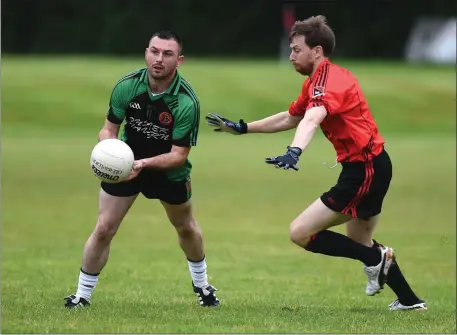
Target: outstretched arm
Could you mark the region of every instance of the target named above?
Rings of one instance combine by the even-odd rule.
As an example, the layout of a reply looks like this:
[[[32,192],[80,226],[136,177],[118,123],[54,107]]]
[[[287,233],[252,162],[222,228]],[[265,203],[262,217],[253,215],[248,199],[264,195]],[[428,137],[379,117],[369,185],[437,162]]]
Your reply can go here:
[[[247,124],[247,133],[274,133],[278,132],[285,131],[296,128],[297,126],[303,118],[302,116],[295,116],[291,115],[288,111],[283,111],[260,120],[254,121]]]
[[[206,118],[208,125],[215,128],[214,130],[218,132],[227,132],[235,135],[239,135],[249,133],[274,133],[288,130],[296,128],[303,116],[292,116],[289,112],[285,111],[270,116],[260,120],[254,121],[246,124],[242,119],[238,122],[234,122],[222,116],[215,113],[210,113]]]
[[[235,135],[239,135],[249,133],[275,133],[296,128],[302,119],[306,111],[306,107],[308,99],[307,92],[307,82],[302,86],[302,91],[296,100],[290,104],[289,109],[256,121],[245,123],[242,119],[238,122],[234,122],[215,113],[210,113],[206,118],[208,125],[215,128],[215,131],[220,132],[227,132]]]

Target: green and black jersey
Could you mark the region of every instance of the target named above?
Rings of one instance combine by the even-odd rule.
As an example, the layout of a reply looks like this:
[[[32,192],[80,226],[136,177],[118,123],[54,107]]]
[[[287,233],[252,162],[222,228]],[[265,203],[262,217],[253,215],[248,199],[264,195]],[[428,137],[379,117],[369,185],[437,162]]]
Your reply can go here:
[[[197,97],[191,85],[177,72],[175,77],[168,90],[160,94],[153,94],[150,89],[148,81],[147,69],[143,68],[128,74],[120,79],[112,91],[107,118],[111,123],[121,124],[125,121],[124,127],[120,138],[132,148],[136,159],[147,158],[170,152],[172,145],[187,147],[196,145],[199,127],[200,105]],[[166,175],[169,180],[176,181],[184,180],[189,177],[192,166],[188,159],[185,164],[179,167],[166,171]]]

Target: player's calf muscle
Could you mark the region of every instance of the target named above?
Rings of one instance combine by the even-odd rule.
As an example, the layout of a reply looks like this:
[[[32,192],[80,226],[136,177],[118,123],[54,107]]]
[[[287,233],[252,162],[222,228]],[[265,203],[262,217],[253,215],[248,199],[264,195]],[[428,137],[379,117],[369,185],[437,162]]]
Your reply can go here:
[[[178,234],[181,247],[189,260],[196,261],[203,259],[204,255],[202,233],[198,225],[192,220],[192,223],[178,226],[175,226],[176,230]]]
[[[378,220],[378,215],[369,220],[353,219],[346,223],[346,235],[353,240],[357,242],[366,246],[371,247],[373,243],[372,240],[376,224]]]

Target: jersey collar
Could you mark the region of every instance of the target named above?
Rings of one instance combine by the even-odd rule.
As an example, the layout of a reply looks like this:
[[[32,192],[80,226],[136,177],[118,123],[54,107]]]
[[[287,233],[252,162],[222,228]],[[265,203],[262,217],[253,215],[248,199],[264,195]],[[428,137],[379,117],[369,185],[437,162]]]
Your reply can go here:
[[[181,76],[177,70],[175,76],[168,89],[159,96],[162,96],[162,94],[171,95],[176,95],[178,94],[181,82]],[[149,95],[151,96],[151,93],[149,85],[148,73],[147,68],[144,74],[143,83],[147,85]]]
[[[324,59],[319,65],[314,74],[312,78],[310,78],[311,82],[314,82],[319,76],[322,70],[323,66],[330,63],[329,59]]]
[[[173,95],[177,95],[178,93],[181,81],[181,77],[178,71],[177,70],[174,78],[167,91],[166,90],[166,94]]]

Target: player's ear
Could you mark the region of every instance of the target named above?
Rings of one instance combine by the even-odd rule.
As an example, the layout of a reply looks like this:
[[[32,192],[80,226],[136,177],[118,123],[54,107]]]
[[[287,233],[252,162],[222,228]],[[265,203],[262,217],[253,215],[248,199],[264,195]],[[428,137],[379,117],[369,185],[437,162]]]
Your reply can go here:
[[[185,59],[183,55],[179,55],[181,56],[178,56],[178,62],[177,66],[179,66],[183,63]]]

